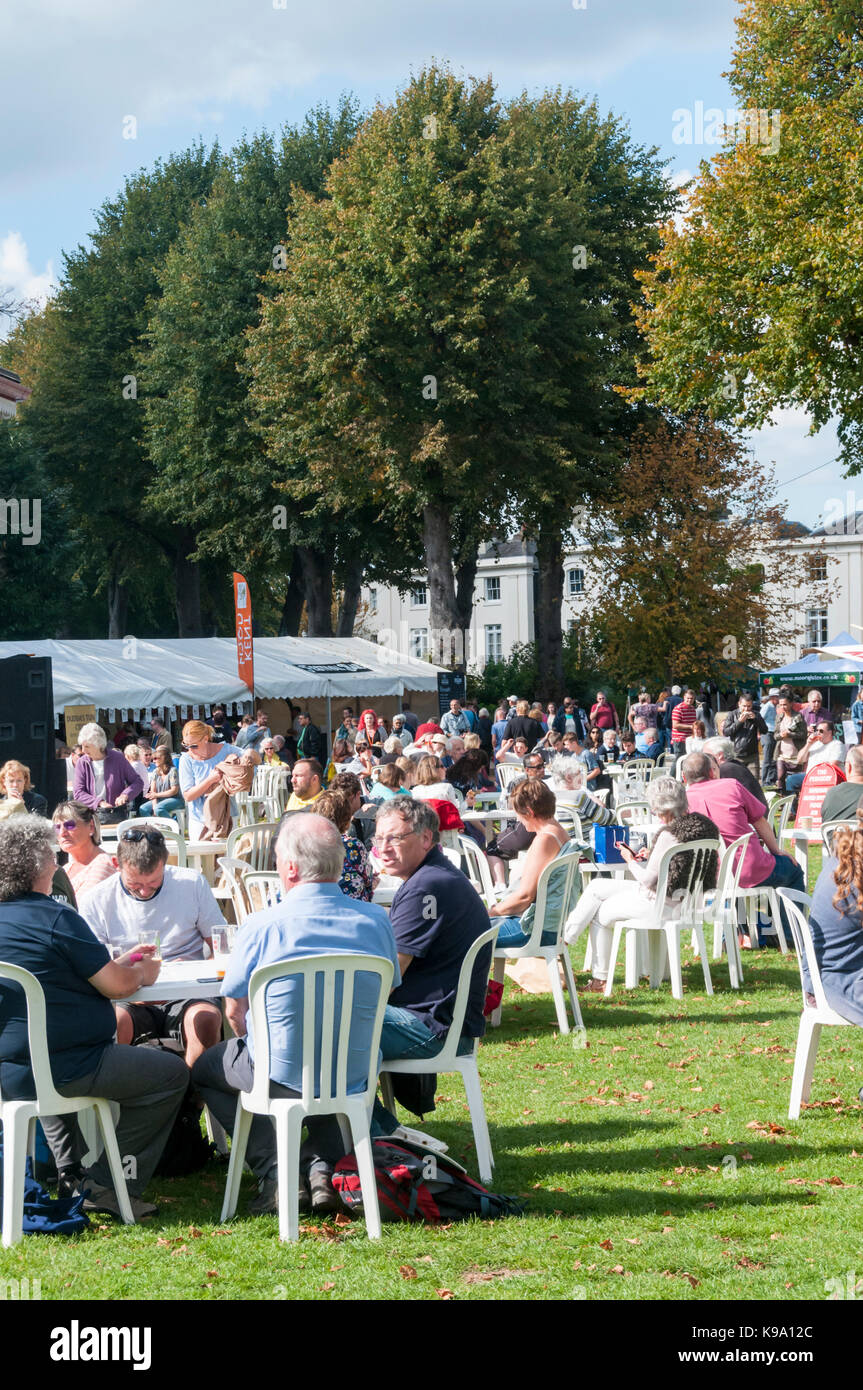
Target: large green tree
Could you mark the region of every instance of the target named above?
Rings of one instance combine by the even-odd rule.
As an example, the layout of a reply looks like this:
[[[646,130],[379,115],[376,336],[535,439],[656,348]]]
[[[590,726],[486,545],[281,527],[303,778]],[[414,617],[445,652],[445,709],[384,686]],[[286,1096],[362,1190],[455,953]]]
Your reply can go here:
[[[9,341],[13,361],[18,361],[33,394],[23,411],[52,483],[64,486],[97,571],[97,584],[108,592],[109,636],[122,636],[126,628],[131,587],[160,586],[163,607],[173,596],[180,635],[197,635],[201,630],[199,574],[188,558],[194,547],[194,534],[181,509],[167,508],[158,517],[146,514],[143,502],[151,473],[143,445],[143,413],[136,366],[138,347],[159,288],[156,271],[194,205],[206,198],[222,157],[217,148],[208,150],[199,145],[128,178],[121,193],[99,207],[90,243],[65,256],[59,291],[34,326],[25,320]]]
[[[760,427],[778,405],[805,407],[819,428],[838,415],[843,462],[851,473],[863,466],[863,177],[863,80],[863,11],[858,0],[747,0],[741,7],[730,81],[742,115],[725,149],[699,172],[691,187],[688,211],[682,226],[666,226],[662,251],[644,282],[647,305],[640,319],[653,355],[643,365],[647,395],[681,409],[700,408],[748,427]]]
[[[375,537],[372,515],[353,516],[337,527],[325,507],[313,512],[283,491],[285,461],[267,458],[260,436],[249,427],[248,378],[237,370],[244,356],[245,334],[260,319],[262,294],[276,294],[286,262],[288,226],[297,189],[320,197],[330,165],[348,149],[360,120],[355,99],[344,97],[335,112],[319,106],[298,126],[240,141],[217,176],[206,204],[196,208],[158,272],[160,286],[140,360],[147,415],[147,448],[155,470],[149,496],[157,506],[179,508],[195,527],[198,554],[244,571],[257,593],[281,594],[280,631],[297,632],[304,603],[311,633],[331,636],[333,572],[344,594],[339,630],[352,631],[364,562],[368,565]]]
[[[345,519],[366,502],[391,521],[393,552],[419,538],[428,575],[433,650],[446,661],[452,655],[436,637],[468,626],[478,543],[508,526],[527,526],[540,539],[542,659],[560,673],[561,542],[574,504],[601,491],[613,469],[610,436],[627,409],[612,389],[631,377],[633,268],[646,262],[656,220],[671,204],[655,158],[632,147],[619,127],[570,94],[551,93],[538,102],[524,97],[502,111],[490,81],[466,83],[439,68],[419,73],[390,106],[378,106],[327,180],[325,199],[298,198],[281,292],[268,303],[248,345],[254,396],[269,457],[289,474],[301,460],[306,473],[289,485],[297,500]]]

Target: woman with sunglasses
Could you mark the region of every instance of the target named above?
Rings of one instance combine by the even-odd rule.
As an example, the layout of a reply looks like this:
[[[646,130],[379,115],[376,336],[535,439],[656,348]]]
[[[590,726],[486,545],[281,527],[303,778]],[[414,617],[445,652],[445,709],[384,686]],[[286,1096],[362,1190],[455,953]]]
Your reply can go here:
[[[68,857],[65,869],[77,899],[101,882],[118,871],[113,858],[100,848],[100,825],[93,811],[82,803],[73,800],[60,803],[54,811],[52,819],[59,847]]]
[[[190,839],[201,839],[204,828],[204,802],[208,794],[221,785],[221,779],[215,768],[235,751],[232,745],[215,743],[213,735],[213,730],[200,720],[192,720],[183,725],[182,736],[184,751],[180,758],[179,771],[179,785],[188,810]]]

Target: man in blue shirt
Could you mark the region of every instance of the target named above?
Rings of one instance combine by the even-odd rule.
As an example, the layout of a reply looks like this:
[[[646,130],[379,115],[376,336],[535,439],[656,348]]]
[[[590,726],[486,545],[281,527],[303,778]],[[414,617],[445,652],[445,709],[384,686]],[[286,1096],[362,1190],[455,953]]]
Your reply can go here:
[[[489,926],[487,909],[460,869],[453,866],[439,848],[439,824],[436,812],[426,803],[405,797],[386,802],[378,812],[374,842],[385,873],[404,879],[391,904],[390,921],[397,946],[401,983],[393,989],[385,1015],[380,1045],[384,1059],[434,1057],[441,1049],[451,1024],[461,965],[470,946]],[[491,956],[491,946],[479,956],[473,975],[461,1037],[468,1039],[482,1036],[485,1028],[483,1011]]]
[[[276,864],[283,888],[283,900],[276,906],[246,918],[227,966],[221,993],[227,999],[226,1016],[237,1036],[206,1051],[192,1069],[193,1080],[202,1098],[228,1132],[232,1132],[238,1092],[252,1089],[255,1046],[248,1009],[249,981],[257,967],[305,956],[347,953],[383,956],[393,962],[395,986],[401,978],[392,928],[384,908],[346,897],[337,886],[344,862],[344,843],[335,825],[310,811],[284,821],[276,845]],[[296,976],[268,989],[267,1008],[271,1044],[270,1095],[296,1097],[302,1090],[303,1030],[302,981]],[[307,1117],[308,1138],[301,1149],[300,1210],[338,1210],[340,1205],[331,1183],[332,1168],[345,1151],[335,1114]],[[356,977],[349,1052],[356,1060],[348,1079],[349,1090],[364,1090],[368,1077],[369,1038],[379,995],[379,977],[371,972]],[[250,1130],[246,1159],[259,1181],[259,1193],[248,1209],[253,1215],[277,1210],[277,1161],[274,1125],[267,1116],[254,1116]]]
[[[863,735],[863,686],[862,684],[857,693],[857,698],[852,704],[850,712],[850,716],[855,728],[859,741]]]

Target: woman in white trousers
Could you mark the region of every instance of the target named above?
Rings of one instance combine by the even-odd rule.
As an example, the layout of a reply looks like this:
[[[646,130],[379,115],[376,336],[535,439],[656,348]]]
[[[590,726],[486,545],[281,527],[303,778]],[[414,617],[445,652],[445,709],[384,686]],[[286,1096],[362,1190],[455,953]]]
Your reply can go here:
[[[652,916],[660,861],[663,853],[678,841],[669,828],[663,828],[657,835],[649,856],[644,849],[634,855],[627,845],[621,846],[621,853],[633,877],[628,879],[595,877],[582,894],[575,909],[568,919],[565,935],[568,943],[573,943],[589,926],[591,943],[592,978],[587,988],[593,992],[603,991],[607,979],[615,921],[635,918],[647,919]],[[685,787],[673,777],[661,777],[648,785],[647,798],[653,815],[666,827],[688,811]]]

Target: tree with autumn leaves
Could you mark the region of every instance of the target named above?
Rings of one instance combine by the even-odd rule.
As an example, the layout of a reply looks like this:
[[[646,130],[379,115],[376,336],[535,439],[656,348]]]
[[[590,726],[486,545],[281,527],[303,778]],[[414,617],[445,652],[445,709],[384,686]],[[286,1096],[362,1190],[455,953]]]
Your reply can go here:
[[[745,139],[734,140],[701,171],[690,187],[688,209],[681,225],[664,227],[662,248],[651,270],[641,277],[645,297],[637,317],[650,349],[642,361],[645,398],[679,411],[700,410],[748,429],[763,426],[777,406],[804,407],[818,429],[837,415],[843,465],[850,474],[863,467],[863,379],[863,83],[863,11],[858,0],[744,0],[737,23],[738,32],[730,79],[740,110],[750,114]]]
[[[641,681],[658,688],[680,679],[713,679],[730,684],[745,683],[753,668],[762,670],[787,640],[794,589],[809,583],[811,549],[800,552],[796,566],[787,553],[788,530],[782,510],[773,502],[773,478],[733,437],[706,418],[667,419],[647,424],[637,434],[620,477],[614,505],[599,512],[589,509],[579,521],[580,540],[586,547],[586,632],[600,668],[623,686]],[[824,583],[811,591],[811,601],[824,601]]]

